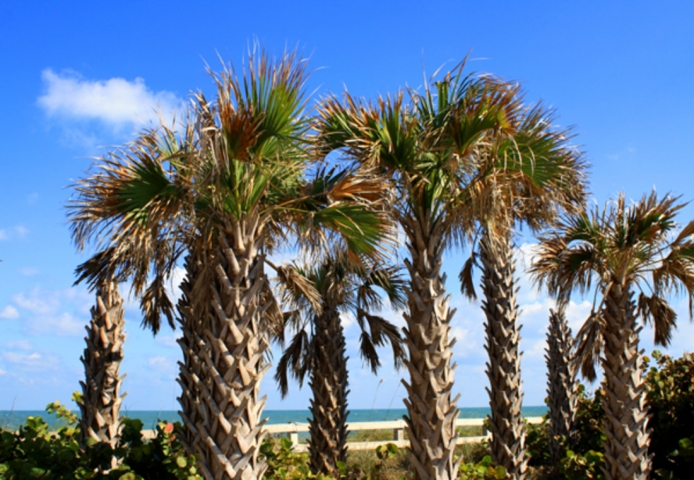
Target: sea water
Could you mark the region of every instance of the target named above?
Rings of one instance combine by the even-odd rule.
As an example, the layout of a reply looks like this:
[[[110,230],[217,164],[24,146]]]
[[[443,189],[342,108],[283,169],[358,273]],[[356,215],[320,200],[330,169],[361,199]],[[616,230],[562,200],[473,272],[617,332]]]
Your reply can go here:
[[[28,416],[41,417],[49,425],[49,429],[54,430],[67,424],[65,421],[43,411],[0,411],[0,429],[15,430],[25,423]],[[347,421],[356,422],[370,422],[399,420],[408,412],[404,409],[365,409],[361,410],[351,410]],[[143,423],[145,429],[154,429],[159,421],[172,422],[181,421],[177,411],[134,411],[122,410],[121,414],[130,418],[140,419]],[[268,420],[267,424],[281,424],[294,422],[301,423],[307,423],[311,413],[307,410],[266,410],[262,413]],[[477,408],[460,408],[459,418],[485,418],[490,412],[489,408],[481,407]],[[547,406],[524,406],[522,412],[523,416],[530,417],[543,416],[547,410]]]

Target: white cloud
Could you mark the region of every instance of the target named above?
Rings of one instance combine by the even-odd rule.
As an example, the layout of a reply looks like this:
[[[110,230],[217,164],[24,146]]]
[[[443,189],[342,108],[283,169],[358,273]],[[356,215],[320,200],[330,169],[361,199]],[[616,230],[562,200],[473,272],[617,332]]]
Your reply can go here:
[[[180,331],[178,336],[173,334],[169,335],[158,335],[155,337],[155,341],[160,344],[167,347],[174,348],[180,348],[176,340],[181,337]]]
[[[13,300],[16,305],[34,314],[43,315],[55,312],[60,306],[60,302],[58,297],[55,293],[43,292],[35,288],[30,294],[20,293],[13,296]]]
[[[168,121],[174,116],[175,111],[182,106],[182,100],[172,93],[165,91],[155,92],[149,89],[142,78],[137,78],[131,81],[121,78],[113,78],[105,80],[88,80],[83,78],[76,72],[57,73],[49,69],[42,72],[46,93],[38,98],[38,103],[49,116],[57,116],[78,120],[96,120],[117,130],[128,125],[146,124],[152,122],[157,123],[160,116]]]
[[[62,290],[48,291],[36,288],[28,293],[19,293],[13,296],[13,304],[21,310],[25,310],[29,314],[24,324],[25,332],[31,335],[81,336],[89,318],[89,309],[93,302],[92,296],[84,289],[75,287]]]
[[[8,341],[3,344],[7,349],[14,350],[30,350],[33,348],[30,342],[26,340],[17,340],[15,341]]]
[[[347,330],[351,325],[355,324],[356,320],[355,316],[350,312],[340,312],[340,321],[344,330]]]
[[[5,375],[7,372],[1,369],[0,370],[0,375]]]
[[[24,267],[26,268],[21,268],[19,271],[22,275],[27,276],[33,276],[39,273],[39,269],[30,267]]]
[[[31,372],[40,372],[48,370],[59,370],[61,362],[57,356],[47,352],[42,353],[34,352],[28,354],[13,352],[4,352],[0,357],[2,360],[11,365],[10,370],[14,372],[20,371]]]
[[[39,193],[35,192],[34,192],[27,196],[27,202],[30,204],[34,204],[38,201],[39,197]]]
[[[17,237],[21,238],[26,236],[29,231],[25,226],[19,225],[13,227],[9,229],[0,229],[0,241],[4,240],[8,240],[12,237]]]
[[[147,361],[148,367],[152,370],[160,373],[166,378],[172,379],[177,377],[178,371],[178,367],[176,361],[170,357],[157,356],[155,357],[149,357]]]
[[[0,310],[0,318],[5,319],[16,319],[19,317],[19,313],[17,309],[11,305],[7,305],[1,312]]]
[[[27,330],[29,334],[36,335],[40,335],[48,333],[60,336],[79,336],[83,334],[86,322],[77,318],[69,313],[66,312],[61,314],[38,317],[32,320],[27,323]]]

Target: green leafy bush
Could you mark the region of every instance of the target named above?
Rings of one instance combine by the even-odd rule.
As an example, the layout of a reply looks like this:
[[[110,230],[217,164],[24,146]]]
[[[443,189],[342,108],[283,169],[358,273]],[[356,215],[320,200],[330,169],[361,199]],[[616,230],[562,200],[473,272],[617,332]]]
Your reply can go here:
[[[476,463],[471,463],[461,462],[459,469],[459,480],[502,480],[506,478],[507,473],[505,468],[501,466],[494,466],[490,455],[486,455],[482,460]]]
[[[535,469],[537,478],[550,479],[557,478],[573,480],[586,479],[603,479],[602,469],[604,465],[604,458],[602,453],[604,437],[602,433],[602,425],[604,417],[602,406],[604,395],[603,391],[599,389],[591,396],[587,394],[584,387],[580,386],[574,430],[570,438],[561,438],[560,442],[567,453],[558,466],[552,464],[549,451],[549,429],[547,414],[543,418],[543,423],[536,425],[527,425],[528,434],[526,439],[527,451],[530,457],[529,465]]]
[[[650,366],[651,359],[644,356],[644,365],[646,372],[647,401],[650,408],[651,418],[648,426],[652,431],[649,451],[653,456],[653,469],[660,478],[686,479],[691,477],[694,466],[694,354],[685,354],[682,358],[674,359],[655,350],[652,355],[655,362],[655,366]]]
[[[0,431],[0,477],[9,480],[39,479],[62,480],[112,479],[117,480],[167,480],[171,479],[198,480],[202,478],[197,472],[195,457],[187,455],[180,443],[176,439],[174,424],[159,422],[156,438],[145,442],[142,437],[142,421],[124,418],[121,439],[115,449],[107,444],[102,444],[89,439],[84,446],[80,444],[80,432],[77,426],[77,416],[58,402],[49,405],[46,410],[65,420],[68,424],[54,432],[49,431],[48,424],[39,417],[29,417],[24,425],[16,432]]]

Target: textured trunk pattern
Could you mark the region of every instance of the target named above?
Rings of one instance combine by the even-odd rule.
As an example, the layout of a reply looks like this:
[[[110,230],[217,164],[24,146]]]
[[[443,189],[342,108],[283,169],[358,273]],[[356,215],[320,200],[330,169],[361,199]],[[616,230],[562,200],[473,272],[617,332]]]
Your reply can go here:
[[[482,308],[486,316],[486,349],[490,358],[486,370],[490,383],[489,393],[491,410],[490,425],[491,440],[490,445],[492,459],[495,464],[503,466],[507,471],[510,478],[520,480],[526,478],[527,468],[527,461],[525,445],[525,428],[521,417],[522,391],[519,344],[520,338],[520,327],[517,320],[518,310],[516,299],[515,269],[510,242],[507,238],[497,240],[492,250],[488,238],[483,238],[480,245],[482,268],[482,284],[484,299]]]
[[[199,307],[206,312],[188,312],[188,326],[181,343],[184,351],[184,360],[181,367],[181,383],[184,391],[181,398],[185,424],[194,427],[186,440],[191,451],[200,455],[199,468],[206,479],[223,480],[253,480],[261,478],[266,465],[257,458],[264,433],[261,415],[266,400],[259,397],[260,381],[267,369],[264,355],[269,345],[263,321],[265,310],[271,303],[263,301],[263,293],[268,281],[264,271],[264,258],[258,249],[262,237],[257,217],[249,217],[236,222],[229,222],[226,229],[219,237],[218,250],[207,259],[208,268],[214,268],[213,280],[210,284],[211,305]]]
[[[348,377],[345,339],[339,313],[336,309],[325,306],[324,311],[316,323],[313,342],[321,347],[316,350],[315,364],[311,370],[310,386],[312,391],[310,410],[313,416],[309,420],[310,439],[309,443],[310,467],[312,472],[339,476],[337,461],[346,462],[346,450],[347,432],[346,423],[348,414],[347,409]]]
[[[550,310],[550,319],[547,337],[547,348],[545,357],[548,370],[548,389],[550,432],[550,452],[552,460],[556,465],[564,456],[564,451],[559,441],[561,437],[571,440],[571,433],[575,419],[578,397],[578,384],[576,380],[576,366],[572,358],[572,353],[574,341],[565,316],[563,309],[556,311]]]
[[[407,324],[404,333],[410,357],[404,361],[410,375],[410,384],[403,380],[409,397],[404,400],[409,414],[405,418],[407,431],[411,442],[410,457],[414,477],[423,480],[447,480],[457,478],[459,460],[454,462],[454,452],[457,439],[455,424],[458,414],[456,406],[457,397],[451,398],[455,365],[451,365],[453,341],[449,341],[450,328],[449,324],[453,314],[448,307],[450,296],[445,296],[445,275],[440,274],[444,244],[441,240],[442,232],[423,215],[421,221],[407,220],[402,222],[407,238],[411,261],[404,261],[411,276],[408,291],[408,313],[403,314]]]
[[[181,294],[178,304],[179,324],[182,331],[182,335],[178,342],[182,350],[183,361],[179,361],[179,376],[177,381],[181,387],[181,395],[178,400],[181,406],[179,413],[185,427],[184,431],[179,433],[179,438],[189,454],[200,453],[199,448],[202,444],[197,427],[200,409],[200,386],[204,380],[209,380],[209,376],[205,370],[199,353],[205,347],[201,335],[205,322],[209,323],[209,319],[204,318],[205,313],[193,311],[193,297],[194,283],[200,280],[201,262],[195,260],[193,256],[187,256],[185,263],[186,276],[180,286]]]
[[[645,402],[646,398],[640,365],[641,353],[638,349],[638,330],[636,326],[635,305],[630,292],[619,285],[613,285],[605,300],[604,312],[605,324],[604,334],[605,342],[602,364],[605,376],[605,389],[606,397],[603,404],[606,417],[604,425],[605,440],[605,475],[608,480],[648,480],[651,468],[651,457],[648,453],[650,439],[647,427],[648,417]]]
[[[100,442],[105,442],[115,446],[120,432],[120,409],[123,397],[120,393],[123,377],[119,377],[119,367],[123,358],[124,328],[124,320],[123,301],[118,292],[118,285],[112,281],[99,286],[96,291],[96,304],[91,310],[91,321],[87,327],[86,346],[81,360],[84,365],[86,382],[81,382],[83,397],[80,404],[81,416],[80,426],[83,440],[90,438]]]

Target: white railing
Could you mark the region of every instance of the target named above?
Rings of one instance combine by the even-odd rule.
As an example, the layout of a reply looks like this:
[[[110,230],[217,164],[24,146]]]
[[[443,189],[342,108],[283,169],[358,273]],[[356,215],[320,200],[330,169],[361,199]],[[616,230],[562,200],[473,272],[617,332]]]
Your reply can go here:
[[[405,440],[405,420],[397,420],[393,421],[371,422],[356,422],[348,423],[347,430],[352,432],[370,430],[393,430],[393,439],[388,441],[352,442],[347,443],[348,449],[357,450],[370,450],[386,444],[393,443],[400,448],[409,446],[409,440]],[[292,423],[267,425],[265,429],[268,434],[279,434],[286,433],[293,443],[295,452],[307,452],[307,444],[299,442],[299,433],[307,433],[309,429],[308,423]],[[476,443],[488,438],[488,434],[484,427],[484,419],[458,419],[455,425],[458,427],[481,426],[483,430],[483,436],[458,436],[457,444]],[[524,419],[529,423],[542,423],[542,417],[528,417]]]

